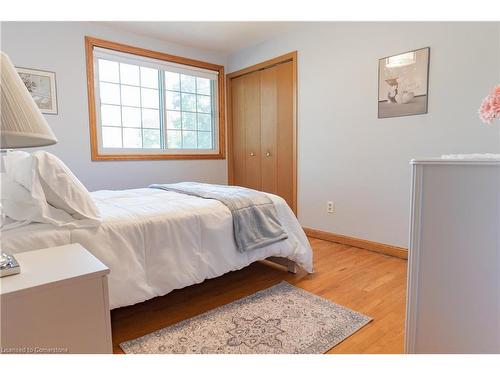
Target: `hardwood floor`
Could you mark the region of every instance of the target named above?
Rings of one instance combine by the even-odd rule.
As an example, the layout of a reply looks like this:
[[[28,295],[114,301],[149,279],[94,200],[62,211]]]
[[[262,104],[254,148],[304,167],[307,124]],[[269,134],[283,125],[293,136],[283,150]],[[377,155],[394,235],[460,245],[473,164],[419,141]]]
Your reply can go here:
[[[227,274],[215,279],[207,280],[200,284],[174,291],[165,296],[156,298],[136,305],[113,310],[111,314],[112,318],[113,348],[115,353],[122,353],[118,343],[138,337],[217,307],[271,286],[283,280],[337,303],[372,317],[373,321],[329,351],[328,353],[403,353],[406,280],[406,260],[331,242],[310,238],[314,253],[315,274],[309,275],[302,271],[295,275],[287,272],[278,266],[261,263],[255,263],[242,270]]]

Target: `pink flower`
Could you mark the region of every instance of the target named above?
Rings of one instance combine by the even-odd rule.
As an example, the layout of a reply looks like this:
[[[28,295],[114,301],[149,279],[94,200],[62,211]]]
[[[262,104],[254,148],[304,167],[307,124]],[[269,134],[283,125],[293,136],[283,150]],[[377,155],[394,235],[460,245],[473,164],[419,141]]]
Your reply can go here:
[[[500,91],[499,89],[499,94],[495,96],[494,95],[490,95],[489,106],[490,104],[490,110],[495,112],[498,115],[500,112]]]
[[[498,85],[496,86],[492,89],[491,95],[500,95],[500,85]]]
[[[500,85],[498,85],[493,88],[491,92],[483,101],[479,109],[479,116],[482,121],[486,123],[491,124],[495,119],[500,118]]]

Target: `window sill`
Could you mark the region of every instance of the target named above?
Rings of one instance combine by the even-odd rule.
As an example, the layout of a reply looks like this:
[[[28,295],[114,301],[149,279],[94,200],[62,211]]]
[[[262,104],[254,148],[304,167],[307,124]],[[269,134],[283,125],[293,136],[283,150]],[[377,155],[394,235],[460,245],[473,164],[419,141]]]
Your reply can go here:
[[[225,156],[223,152],[220,152],[216,154],[148,154],[92,154],[91,157],[92,161],[108,161],[131,160],[200,160],[221,159],[225,159]]]

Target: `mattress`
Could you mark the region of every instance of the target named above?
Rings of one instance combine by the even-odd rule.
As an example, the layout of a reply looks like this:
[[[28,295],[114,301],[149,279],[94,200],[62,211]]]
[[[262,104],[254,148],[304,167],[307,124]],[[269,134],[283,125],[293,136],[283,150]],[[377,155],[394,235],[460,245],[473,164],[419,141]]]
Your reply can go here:
[[[214,278],[231,271],[240,269],[254,262],[271,256],[284,257],[294,261],[308,272],[312,272],[312,251],[306,236],[291,210],[282,198],[268,194],[275,204],[280,222],[288,234],[287,239],[262,248],[242,253],[238,251],[234,240],[231,212],[219,201],[191,196],[174,192],[146,188],[116,191],[103,190],[91,193],[103,217],[103,223],[97,228],[66,229],[45,224],[33,224],[3,232],[1,241],[3,250],[13,253],[72,243],[80,243],[110,268],[109,281],[110,307],[115,308],[133,304],[166,294],[173,290],[199,283],[208,278]]]

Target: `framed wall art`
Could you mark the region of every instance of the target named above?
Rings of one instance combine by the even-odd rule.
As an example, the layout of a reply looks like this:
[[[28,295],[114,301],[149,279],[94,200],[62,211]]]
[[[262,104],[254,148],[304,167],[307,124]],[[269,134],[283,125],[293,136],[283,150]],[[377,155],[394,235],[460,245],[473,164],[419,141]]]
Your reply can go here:
[[[47,114],[58,114],[57,103],[56,82],[55,73],[53,72],[16,67],[16,69],[22,80],[42,113]]]
[[[379,59],[379,67],[378,74],[379,78],[378,89],[378,118],[384,118],[425,114],[428,112],[428,93],[430,48],[426,47],[396,55],[386,57]]]

